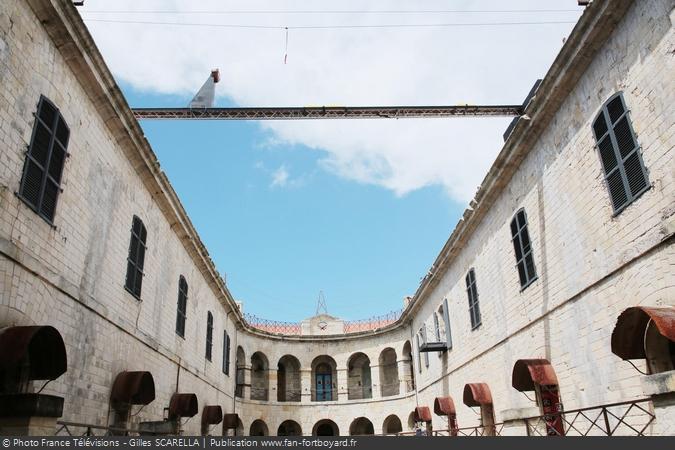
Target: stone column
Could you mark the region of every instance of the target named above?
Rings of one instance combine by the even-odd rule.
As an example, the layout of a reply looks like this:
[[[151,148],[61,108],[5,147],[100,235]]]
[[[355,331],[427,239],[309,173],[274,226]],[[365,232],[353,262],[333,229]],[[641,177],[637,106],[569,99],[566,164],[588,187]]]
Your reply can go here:
[[[370,365],[371,375],[372,397],[374,399],[378,399],[382,397],[381,383],[380,374],[380,365]]]
[[[675,370],[668,371],[641,377],[641,382],[644,394],[652,399],[653,408],[655,419],[651,426],[644,433],[656,436],[670,436],[675,435]],[[643,402],[642,407],[648,409],[647,404]]]
[[[311,368],[300,368],[301,386],[301,403],[310,403],[312,400],[312,390],[315,389],[314,382],[312,379],[312,372]]]
[[[527,424],[524,419],[526,418],[539,416],[541,411],[536,407],[527,407],[525,408],[518,408],[503,410],[500,415],[504,425],[501,431],[501,436],[527,436],[528,434]]]
[[[244,378],[244,383],[242,387],[242,399],[250,399],[251,387],[251,365],[244,365],[242,369]]]
[[[0,436],[48,436],[55,435],[57,427],[56,420],[62,416],[64,398],[55,396],[29,393],[30,394],[12,394],[0,395]]]
[[[397,360],[397,364],[399,379],[400,388],[399,391],[400,394],[406,394],[409,390],[409,386],[411,387],[412,380],[410,371],[412,367],[408,364],[408,360],[403,359],[398,361]]]
[[[338,382],[337,387],[337,397],[332,400],[337,400],[346,401],[348,398],[348,372],[346,368],[339,368],[338,366],[337,373]]]
[[[277,369],[268,369],[268,401],[277,401],[278,397],[277,396],[277,388],[278,390],[277,381]]]

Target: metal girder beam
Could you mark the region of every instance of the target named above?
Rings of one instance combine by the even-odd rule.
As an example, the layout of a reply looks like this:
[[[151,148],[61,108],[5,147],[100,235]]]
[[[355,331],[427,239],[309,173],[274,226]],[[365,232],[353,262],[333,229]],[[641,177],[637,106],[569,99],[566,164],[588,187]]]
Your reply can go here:
[[[475,116],[518,116],[523,114],[523,105],[463,105],[461,106],[432,106],[350,107],[329,106],[325,107],[279,107],[219,108],[133,108],[132,111],[137,119],[181,119],[204,120],[290,120],[313,119],[348,119],[393,118],[425,118]]]

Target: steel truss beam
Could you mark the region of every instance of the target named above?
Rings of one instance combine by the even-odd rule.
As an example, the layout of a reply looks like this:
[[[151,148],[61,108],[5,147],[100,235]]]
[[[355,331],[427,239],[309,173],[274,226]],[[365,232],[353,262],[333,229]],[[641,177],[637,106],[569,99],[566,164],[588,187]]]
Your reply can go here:
[[[459,105],[457,106],[432,106],[348,107],[331,106],[321,107],[260,107],[238,108],[206,108],[202,109],[180,108],[137,108],[131,109],[137,119],[170,119],[215,120],[289,120],[312,119],[360,119],[383,118],[428,118],[474,116],[519,116],[523,114],[523,105]]]

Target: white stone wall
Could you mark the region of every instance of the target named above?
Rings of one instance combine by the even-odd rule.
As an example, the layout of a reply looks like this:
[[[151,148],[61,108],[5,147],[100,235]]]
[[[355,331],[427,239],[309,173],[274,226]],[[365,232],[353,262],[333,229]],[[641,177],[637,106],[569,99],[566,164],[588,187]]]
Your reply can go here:
[[[534,405],[531,401],[511,387],[511,371],[517,358],[548,358],[558,375],[564,407],[570,409],[640,398],[639,372],[610,352],[610,337],[619,312],[632,305],[675,305],[675,256],[672,243],[658,244],[673,234],[675,188],[673,167],[675,82],[672,49],[675,43],[669,1],[647,1],[635,3],[576,86],[468,242],[449,267],[414,319],[413,329],[420,329],[424,320],[429,330],[434,326],[431,315],[446,297],[449,301],[454,349],[442,358],[430,357],[430,369],[423,368],[420,375],[420,403],[432,405],[434,396],[452,394],[458,409],[459,426],[477,426],[479,417],[460,402],[465,382],[487,382],[491,388],[498,422],[503,410]],[[614,218],[590,124],[608,97],[622,90],[649,174],[651,189]],[[515,212],[522,207],[526,209],[538,280],[521,292],[509,226]],[[472,332],[464,277],[470,268],[475,268],[483,324]]]
[[[121,370],[150,370],[155,378],[157,399],[137,414],[133,421],[160,420],[173,392],[195,392],[201,407],[214,403],[240,415],[246,434],[253,420],[263,419],[273,435],[283,420],[295,420],[308,435],[316,422],[327,417],[336,422],[342,434],[348,434],[352,420],[366,416],[379,434],[386,416],[396,414],[407,431],[411,411],[417,404],[432,407],[435,396],[453,396],[460,427],[478,425],[478,415],[461,403],[464,383],[487,382],[491,389],[498,423],[508,409],[532,407],[533,402],[510,386],[513,363],[519,358],[548,358],[556,370],[565,410],[642,397],[639,372],[611,353],[609,340],[617,315],[628,306],[675,304],[675,253],[671,238],[675,228],[675,188],[673,167],[675,82],[672,52],[675,44],[669,0],[636,1],[550,122],[516,172],[430,294],[417,300],[412,323],[384,332],[336,339],[324,336],[282,340],[235,329],[232,316],[158,205],[160,194],[147,189],[147,172],[129,160],[128,150],[115,139],[98,108],[24,0],[4,0],[0,6],[0,327],[32,324],[53,325],[62,333],[68,351],[68,372],[42,391],[65,397],[64,420],[106,424],[111,384]],[[34,120],[32,116],[41,93],[54,101],[72,130],[54,228],[35,214],[16,196]],[[620,214],[614,217],[590,125],[603,103],[618,90],[624,93],[652,187]],[[380,396],[379,356],[386,347],[395,349],[403,381],[403,347],[424,324],[430,341],[434,337],[432,315],[446,297],[449,302],[454,349],[443,354],[429,353],[429,368],[413,359],[417,391],[386,398]],[[260,350],[270,362],[269,402],[234,399],[235,356],[238,345],[245,351],[248,370],[252,354]],[[508,226],[513,215],[521,206],[526,209],[538,279],[521,293]],[[141,302],[123,289],[132,215],[140,216],[149,232]],[[338,372],[338,401],[310,402],[312,359],[327,354],[336,361]],[[299,358],[304,396],[300,403],[276,402],[276,366],[286,353]],[[373,399],[347,401],[347,361],[357,351],[370,357]],[[464,277],[470,268],[475,268],[482,321],[478,329],[471,331]],[[183,274],[189,285],[185,339],[175,335],[178,276]],[[214,314],[213,363],[204,359],[207,310]],[[232,338],[230,376],[221,373],[224,328]],[[199,434],[199,415],[185,425],[186,434]],[[434,429],[447,429],[445,417],[434,416]],[[659,412],[668,418],[670,409]]]
[[[42,392],[65,396],[64,420],[105,425],[111,386],[115,375],[122,370],[150,370],[155,378],[157,399],[135,417],[135,421],[160,420],[178,381],[178,391],[198,393],[200,408],[208,403],[232,408],[233,376],[227,377],[221,372],[223,329],[234,335],[233,324],[226,320],[224,309],[158,207],[156,202],[112,135],[93,103],[24,0],[10,0],[0,3],[0,38],[3,42],[0,63],[0,203],[2,210],[0,218],[0,284],[0,326],[38,324],[55,326],[63,336],[68,354],[68,372]],[[53,228],[17,198],[24,161],[24,153],[31,137],[36,106],[41,94],[54,101],[71,129],[66,165]],[[140,216],[147,229],[147,249],[141,302],[124,289],[132,216]],[[175,335],[178,277],[183,273],[189,285],[185,339]],[[209,310],[215,314],[213,363],[205,361],[206,317]],[[199,417],[189,421],[188,432],[199,433]],[[183,366],[178,379],[178,365]]]

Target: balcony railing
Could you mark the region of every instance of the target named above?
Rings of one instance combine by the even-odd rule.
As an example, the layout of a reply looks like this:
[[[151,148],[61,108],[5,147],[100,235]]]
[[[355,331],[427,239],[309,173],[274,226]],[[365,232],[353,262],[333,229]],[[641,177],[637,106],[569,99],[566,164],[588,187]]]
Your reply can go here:
[[[265,332],[274,334],[296,336],[302,335],[302,328],[300,322],[289,322],[262,318],[249,313],[243,313],[245,322],[251,327]],[[369,331],[384,327],[397,321],[401,316],[403,309],[399,309],[383,315],[374,316],[369,318],[351,321],[344,321],[343,333],[345,334]]]

